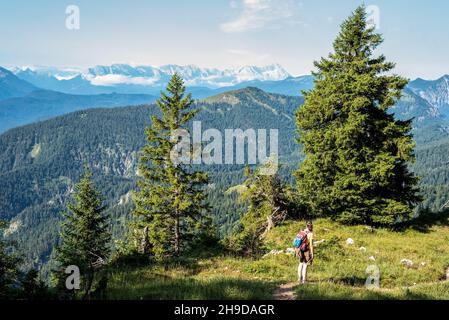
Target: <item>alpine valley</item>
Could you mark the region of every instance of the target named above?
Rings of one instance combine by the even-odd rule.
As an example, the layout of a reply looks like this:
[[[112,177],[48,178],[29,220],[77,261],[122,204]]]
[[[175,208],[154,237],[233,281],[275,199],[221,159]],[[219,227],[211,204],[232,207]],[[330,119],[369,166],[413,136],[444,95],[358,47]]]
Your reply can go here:
[[[112,218],[112,230],[115,238],[122,236],[132,207],[130,192],[136,186],[138,154],[145,142],[144,128],[150,124],[150,115],[157,113],[153,103],[174,72],[178,72],[185,80],[190,93],[197,99],[195,104],[202,110],[194,120],[202,122],[203,130],[214,128],[222,132],[229,128],[279,129],[280,174],[287,181],[292,181],[292,171],[297,168],[301,155],[296,142],[295,112],[303,102],[301,91],[313,88],[313,76],[294,77],[277,64],[259,68],[250,66],[226,70],[204,69],[194,66],[169,65],[160,67],[122,65],[96,66],[85,70],[74,68],[24,67],[0,68],[0,178],[0,219],[10,223],[3,236],[16,242],[18,251],[26,257],[24,267],[43,267],[49,261],[54,246],[58,239],[58,227],[62,212],[85,163],[92,167],[96,184],[105,197],[108,213]],[[421,178],[420,183],[425,200],[418,206],[438,210],[449,198],[449,75],[434,80],[417,79],[409,83],[400,100],[391,110],[398,119],[413,119],[413,132],[416,142],[416,162],[410,166]],[[243,181],[242,166],[236,165],[198,166],[209,173],[208,200],[212,206],[210,214],[221,236],[230,234],[245,206],[236,200],[236,196],[225,191]]]

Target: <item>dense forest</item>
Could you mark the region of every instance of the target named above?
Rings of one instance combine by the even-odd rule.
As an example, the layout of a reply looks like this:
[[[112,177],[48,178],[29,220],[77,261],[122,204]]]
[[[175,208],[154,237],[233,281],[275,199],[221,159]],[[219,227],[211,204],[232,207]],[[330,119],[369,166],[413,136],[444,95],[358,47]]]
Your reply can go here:
[[[2,174],[0,202],[2,210],[2,219],[10,220],[20,232],[11,232],[8,237],[18,242],[20,250],[26,254],[27,266],[38,266],[47,261],[57,238],[57,226],[69,195],[81,173],[84,161],[89,163],[94,173],[94,178],[108,205],[108,211],[112,218],[113,233],[116,238],[120,238],[124,231],[125,221],[132,206],[129,191],[135,188],[138,154],[145,141],[143,130],[150,123],[149,115],[158,113],[154,104],[134,107],[86,110],[11,130],[0,136],[0,165]],[[229,128],[279,128],[281,175],[286,182],[293,182],[292,174],[301,158],[296,141],[296,131],[293,112],[302,104],[303,98],[268,94],[259,89],[250,88],[226,93],[196,103],[201,110],[196,119],[201,122],[204,128],[215,128],[222,130]],[[413,133],[417,142],[415,163],[410,166],[422,179],[424,199],[422,206],[438,209],[447,201],[446,186],[449,177],[445,157],[449,151],[449,140],[444,139],[447,135],[441,128],[440,119],[426,116],[423,121],[415,121]],[[203,166],[210,175],[210,187],[207,191],[212,208],[212,216],[217,225],[221,236],[231,233],[245,205],[237,201],[237,194],[223,194],[228,188],[243,182],[243,167],[228,165]],[[402,118],[420,117],[427,114],[428,104],[411,92],[407,93],[392,110]],[[279,110],[277,115],[259,104],[264,101],[275,110]]]
[[[383,40],[367,25],[364,8],[360,6],[342,26],[342,30],[334,43],[334,53],[316,63],[315,88],[300,97],[273,94],[251,87],[223,93],[203,100],[191,100],[179,75],[175,74],[156,104],[117,108],[84,110],[7,131],[0,138],[0,219],[9,221],[4,233],[6,241],[14,244],[13,253],[22,256],[22,270],[38,269],[47,281],[62,267],[78,264],[83,270],[83,298],[88,298],[95,285],[101,287],[105,275],[100,272],[112,256],[117,260],[142,255],[160,260],[181,256],[197,245],[212,244],[236,255],[259,257],[264,252],[263,239],[269,230],[285,219],[329,217],[344,224],[357,224],[393,228],[397,225],[417,218],[421,209],[439,210],[449,199],[447,160],[449,140],[445,117],[439,114],[431,104],[406,87],[407,79],[382,74],[394,67],[384,56],[373,57],[373,51]],[[278,130],[280,168],[276,175],[267,177],[259,172],[264,167],[239,165],[173,165],[170,161],[170,152],[175,143],[170,140],[170,131],[182,128],[192,130],[192,121],[200,121],[203,131],[211,128],[219,130],[261,128]],[[3,252],[6,245],[2,242],[0,256],[14,273],[14,263]],[[33,273],[28,278],[35,290],[41,290],[44,286]],[[59,278],[58,288],[65,282]]]

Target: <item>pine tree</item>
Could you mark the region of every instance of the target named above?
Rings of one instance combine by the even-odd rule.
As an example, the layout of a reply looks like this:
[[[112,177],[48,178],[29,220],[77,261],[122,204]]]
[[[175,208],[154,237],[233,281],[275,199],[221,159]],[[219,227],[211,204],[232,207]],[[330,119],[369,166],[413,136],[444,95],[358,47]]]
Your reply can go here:
[[[263,251],[263,240],[270,229],[282,222],[286,218],[291,215],[292,207],[292,193],[287,186],[282,183],[278,173],[267,175],[262,173],[262,170],[268,169],[275,164],[269,161],[253,171],[248,167],[245,168],[245,173],[246,179],[243,184],[235,186],[227,190],[228,194],[232,192],[238,192],[240,200],[248,204],[248,209],[242,216],[240,220],[240,230],[236,233],[227,238],[227,245],[234,251],[240,254],[256,257]]]
[[[408,169],[407,163],[414,160],[413,150],[414,142],[411,133],[411,121],[398,121],[388,111],[400,98],[402,90],[408,81],[402,77],[388,73],[396,66],[381,55],[375,57],[373,52],[383,41],[382,36],[374,32],[374,27],[368,25],[364,6],[360,6],[342,25],[340,32],[333,45],[335,51],[315,64],[315,88],[305,94],[305,103],[297,112],[297,123],[300,142],[306,157],[296,174],[299,192],[314,215],[329,215],[342,222],[353,224],[360,223],[391,225],[402,219],[409,218],[415,205],[420,199],[416,185],[418,180]]]
[[[105,207],[102,202],[102,196],[96,189],[92,179],[92,173],[86,165],[80,181],[75,187],[74,201],[67,205],[68,212],[64,214],[65,220],[61,225],[60,236],[61,240],[60,244],[56,248],[56,260],[62,268],[56,272],[55,276],[58,281],[60,287],[64,287],[66,274],[63,272],[67,266],[74,265],[79,268],[81,277],[81,284],[83,292],[83,298],[89,297],[97,272],[106,264],[110,251],[109,245],[111,240],[111,236],[108,230],[107,218],[104,213]]]
[[[137,219],[135,226],[143,230],[143,251],[152,253],[158,259],[168,256],[178,256],[185,248],[201,231],[205,226],[206,220],[203,215],[208,207],[205,203],[204,185],[209,181],[206,174],[202,172],[194,172],[189,164],[172,161],[171,153],[178,142],[172,139],[172,134],[179,130],[188,130],[184,127],[198,112],[192,108],[193,101],[190,94],[186,95],[183,81],[179,75],[175,73],[172,77],[167,87],[167,92],[162,92],[157,104],[162,114],[160,118],[156,116],[151,116],[151,126],[145,130],[148,142],[142,150],[139,172],[142,178],[138,183],[139,190],[133,196],[135,207],[134,214]]]

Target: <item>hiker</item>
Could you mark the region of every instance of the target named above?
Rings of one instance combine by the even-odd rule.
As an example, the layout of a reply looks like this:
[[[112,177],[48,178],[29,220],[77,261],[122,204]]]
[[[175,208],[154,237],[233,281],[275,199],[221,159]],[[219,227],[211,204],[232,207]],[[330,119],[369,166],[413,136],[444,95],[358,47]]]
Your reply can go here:
[[[298,282],[302,284],[306,283],[307,266],[312,263],[313,259],[313,225],[311,221],[308,221],[306,225],[306,229],[298,233],[294,241],[295,245],[295,252],[298,257],[299,255],[298,276]]]

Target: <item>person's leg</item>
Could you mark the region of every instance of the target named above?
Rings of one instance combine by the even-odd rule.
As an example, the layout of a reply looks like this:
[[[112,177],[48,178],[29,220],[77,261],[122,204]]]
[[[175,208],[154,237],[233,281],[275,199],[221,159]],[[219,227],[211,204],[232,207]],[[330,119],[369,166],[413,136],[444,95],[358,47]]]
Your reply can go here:
[[[306,282],[307,270],[307,262],[305,262],[303,263],[302,272],[302,283],[304,284]]]
[[[302,268],[303,264],[300,259],[298,266],[298,282],[301,282],[302,278]]]

